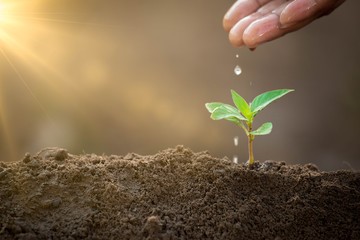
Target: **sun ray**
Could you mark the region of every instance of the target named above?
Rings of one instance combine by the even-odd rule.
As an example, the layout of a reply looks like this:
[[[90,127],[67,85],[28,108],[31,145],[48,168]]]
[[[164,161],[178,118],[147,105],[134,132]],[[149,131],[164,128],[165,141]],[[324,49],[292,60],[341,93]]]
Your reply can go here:
[[[37,96],[33,83],[39,82],[39,86],[46,91],[51,92],[51,101],[57,103],[65,105],[68,109],[67,110],[79,117],[86,119],[86,123],[95,126],[96,122],[91,116],[92,112],[87,111],[82,107],[84,103],[89,104],[96,109],[102,110],[107,109],[95,98],[89,97],[89,93],[85,92],[82,82],[77,82],[69,75],[63,72],[53,59],[42,45],[44,43],[53,45],[52,41],[60,37],[60,41],[71,43],[72,41],[77,42],[82,38],[85,42],[90,38],[82,32],[81,34],[74,34],[73,30],[83,28],[82,26],[99,27],[118,27],[115,25],[104,24],[84,21],[78,21],[80,15],[73,15],[61,12],[36,12],[34,8],[29,2],[35,3],[41,1],[15,0],[0,0],[0,55],[7,63],[16,78],[21,81],[26,90],[45,116],[48,121],[53,122],[51,116],[42,101],[43,98]],[[4,95],[0,95],[0,127],[5,130],[0,132],[0,137],[3,137],[6,142],[9,154],[12,160],[16,160],[18,146],[11,127],[11,123],[7,117],[7,111],[11,111],[11,107],[7,107],[8,102],[4,99]],[[75,25],[74,29],[69,29],[62,27],[70,24]],[[112,112],[110,108],[108,111]]]
[[[21,81],[24,85],[27,90],[30,94],[31,96],[41,109],[42,110],[44,115],[50,120],[51,120],[50,116],[48,115],[46,110],[39,100],[30,87],[22,75],[5,52],[2,48],[0,48],[0,52],[1,52],[5,59],[13,70],[17,76]]]
[[[4,43],[9,46],[16,46],[16,48],[9,48],[10,50],[13,49],[17,49],[14,51],[12,51],[17,57],[19,59],[27,60],[32,63],[36,63],[41,65],[41,66],[51,70],[55,72],[55,68],[54,68],[43,59],[35,52],[29,48],[26,47],[14,38],[9,35],[9,34],[2,32],[0,32],[0,36],[2,37]]]
[[[2,161],[7,160],[13,161],[17,160],[16,155],[17,151],[15,142],[10,131],[10,127],[7,119],[6,112],[6,106],[2,91],[3,87],[1,85],[1,78],[0,80],[0,127],[2,130],[3,139],[5,142],[7,149],[9,159],[1,159]]]
[[[43,18],[38,17],[28,16],[16,16],[13,18],[22,18],[28,20],[38,21],[43,22],[49,22],[60,23],[73,24],[86,25],[104,27],[115,27],[118,25],[103,24],[91,22],[72,21],[68,20],[59,19],[51,18],[47,18],[41,17]]]

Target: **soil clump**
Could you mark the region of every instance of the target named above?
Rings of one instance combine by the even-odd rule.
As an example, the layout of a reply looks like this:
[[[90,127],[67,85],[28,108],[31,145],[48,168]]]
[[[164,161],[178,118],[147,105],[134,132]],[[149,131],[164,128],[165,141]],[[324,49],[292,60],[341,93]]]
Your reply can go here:
[[[288,166],[283,162],[267,161],[263,163],[256,162],[254,169],[249,169],[243,164],[235,164],[227,158],[215,158],[206,152],[195,153],[181,146],[172,149],[168,149],[151,156],[143,156],[133,153],[122,156],[99,156],[94,154],[72,155],[63,149],[47,148],[34,155],[26,154],[22,161],[11,163],[0,162],[0,239],[278,239],[360,239],[360,173],[348,171],[320,172],[314,164]]]

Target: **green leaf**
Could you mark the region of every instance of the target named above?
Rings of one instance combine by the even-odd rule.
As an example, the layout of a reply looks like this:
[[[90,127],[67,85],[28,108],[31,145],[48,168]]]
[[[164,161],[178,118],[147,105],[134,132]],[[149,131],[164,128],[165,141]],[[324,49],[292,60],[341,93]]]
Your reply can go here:
[[[236,108],[230,105],[225,104],[216,108],[212,113],[211,118],[214,120],[218,120],[225,119],[231,121],[233,121],[234,118],[240,120],[238,121],[242,120],[246,121],[247,119],[242,116]]]
[[[214,102],[210,103],[206,103],[205,105],[207,109],[210,113],[214,113],[212,112],[218,107],[222,105],[226,105],[225,104],[218,102]]]
[[[256,97],[251,104],[251,112],[254,113],[260,111],[272,102],[280,98],[286,94],[295,90],[289,89],[280,89],[278,90],[277,90],[266,92]]]
[[[237,115],[237,117],[225,117],[224,119],[232,122],[238,125],[243,127],[244,128],[242,123],[241,120],[246,120],[240,115],[241,118],[239,119],[238,113],[239,114],[238,110],[234,107],[230,105],[217,102],[212,102],[214,103],[206,103],[205,105],[207,109],[210,113],[213,113],[218,107],[223,106],[226,108],[231,109],[230,111],[232,112],[234,111]]]
[[[239,114],[239,112],[235,107],[228,104],[226,104],[218,102],[215,102],[211,103],[206,103],[205,105],[209,112],[212,113],[219,107],[223,107],[229,111]]]
[[[250,120],[251,118],[251,111],[249,106],[247,102],[238,94],[233,90],[231,90],[231,92],[234,104],[235,104],[240,111],[246,118]]]
[[[268,123],[265,123],[260,127],[256,130],[249,133],[252,135],[266,135],[271,133],[272,129],[273,126],[271,122],[266,122]]]
[[[231,117],[227,117],[229,118],[224,118],[224,119],[232,122],[238,125],[241,124],[241,120],[237,119],[239,118]]]

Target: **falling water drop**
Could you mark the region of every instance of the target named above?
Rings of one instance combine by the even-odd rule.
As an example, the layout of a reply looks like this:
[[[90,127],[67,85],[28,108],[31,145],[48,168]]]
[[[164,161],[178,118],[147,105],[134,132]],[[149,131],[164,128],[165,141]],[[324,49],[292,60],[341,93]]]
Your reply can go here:
[[[240,75],[242,72],[242,70],[239,65],[237,65],[234,70],[234,72],[236,75]]]
[[[233,161],[236,165],[238,162],[238,156],[234,155],[233,160]]]
[[[234,138],[234,145],[237,146],[238,146],[238,142],[239,138],[240,137],[236,136]]]
[[[239,54],[236,54],[236,58],[239,58]]]

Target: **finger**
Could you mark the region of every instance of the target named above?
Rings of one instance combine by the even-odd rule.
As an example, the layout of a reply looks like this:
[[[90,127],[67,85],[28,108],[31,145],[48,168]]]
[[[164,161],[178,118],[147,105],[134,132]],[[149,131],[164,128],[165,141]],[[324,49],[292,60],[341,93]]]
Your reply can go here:
[[[236,47],[240,47],[244,44],[243,39],[243,34],[246,28],[253,22],[267,15],[272,12],[278,11],[278,8],[282,10],[285,6],[285,5],[289,3],[287,0],[274,0],[264,4],[264,5],[259,8],[258,8],[256,12],[251,14],[248,16],[243,18],[236,23],[231,29],[229,33],[229,39],[232,45]]]
[[[225,15],[223,19],[223,26],[226,31],[229,32],[232,27],[240,20],[245,17],[256,11],[258,8],[272,0],[237,0],[232,6]]]
[[[266,16],[251,23],[245,30],[243,36],[243,42],[250,48],[254,48],[258,46],[260,44],[275,38],[282,35],[281,34],[282,30],[279,27],[279,17],[275,14],[270,14]]]
[[[267,16],[254,22],[248,26],[244,32],[243,37],[243,43],[247,45],[250,48],[254,48],[263,43],[273,40],[282,36],[286,34],[297,30],[305,26],[317,18],[315,17],[306,19],[306,20],[297,23],[291,26],[284,28],[279,27],[280,23],[279,22],[279,16],[275,14],[271,14]]]
[[[266,4],[265,4],[256,11],[263,14],[263,15],[267,14],[271,12],[279,11],[279,9],[283,9],[291,2],[287,0],[273,0]]]
[[[287,5],[280,15],[280,22],[282,26],[286,26],[291,25],[304,20],[308,18],[318,17],[323,15],[324,13],[328,12],[331,7],[335,6],[338,1],[334,0],[296,0]]]
[[[243,38],[243,34],[246,28],[253,22],[257,20],[261,17],[264,16],[260,13],[254,13],[242,19],[238,22],[235,25],[230,31],[229,34],[229,39],[232,45],[236,47],[241,47],[243,44],[244,46]]]
[[[346,1],[344,0],[337,0],[339,1],[335,1],[337,2],[332,6],[325,12],[324,11],[324,15],[328,15],[329,14],[333,11],[343,3]]]
[[[291,2],[292,1],[285,1],[287,0],[284,1],[273,10],[271,12],[279,16],[280,16],[283,11]]]

